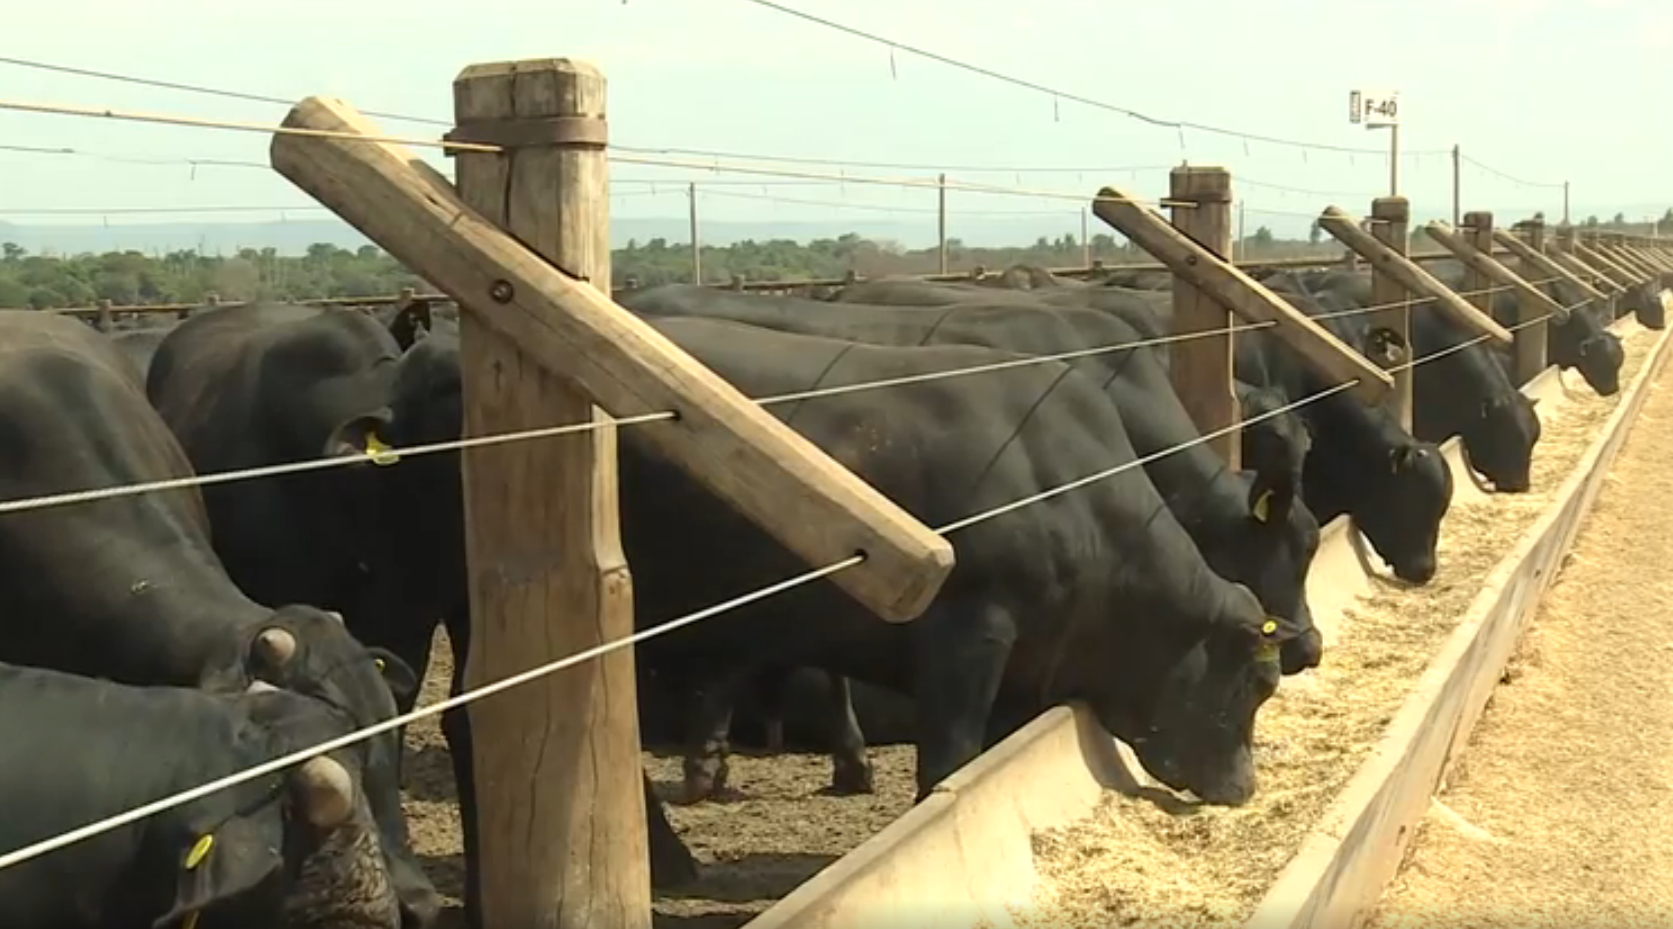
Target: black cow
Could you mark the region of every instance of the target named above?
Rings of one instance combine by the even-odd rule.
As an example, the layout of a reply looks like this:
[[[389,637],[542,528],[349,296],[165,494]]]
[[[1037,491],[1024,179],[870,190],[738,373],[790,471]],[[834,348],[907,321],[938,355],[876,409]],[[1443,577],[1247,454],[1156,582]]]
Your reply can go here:
[[[1295,412],[1312,441],[1302,447],[1286,432],[1267,438],[1280,428],[1244,430],[1244,454],[1263,456],[1271,469],[1300,446],[1304,459],[1301,484],[1303,501],[1321,523],[1347,513],[1399,579],[1426,584],[1436,573],[1439,530],[1453,494],[1452,475],[1434,443],[1416,441],[1383,406],[1369,407],[1343,392],[1308,403]],[[1308,399],[1333,386],[1268,330],[1237,333],[1235,371],[1238,382],[1250,386],[1239,390],[1244,416]],[[1102,299],[1097,305],[1126,319],[1142,331],[1162,334],[1172,330],[1171,303],[1159,294],[1136,301],[1128,294]],[[1371,351],[1371,332],[1363,315],[1320,318],[1320,323],[1345,343],[1363,352]],[[1262,275],[1266,283],[1311,316],[1325,314],[1326,308],[1278,275]]]
[[[1665,310],[1660,299],[1661,286],[1659,280],[1634,285],[1616,299],[1622,315],[1633,313],[1641,325],[1653,330],[1665,329]]]
[[[412,670],[389,653],[364,647],[345,630],[341,618],[308,606],[264,607],[235,586],[211,547],[202,499],[193,487],[17,511],[0,516],[0,660],[143,685],[201,686],[213,690],[243,689],[255,677],[322,699],[367,726],[395,713],[391,692],[416,690]],[[77,321],[54,315],[0,310],[0,498],[16,499],[191,476],[191,464],[144,394],[137,370],[110,340]],[[382,831],[392,879],[410,923],[424,926],[439,910],[439,900],[409,847],[397,789],[398,743],[391,733],[365,744],[366,792]]]
[[[342,751],[313,758],[282,774],[251,780],[0,870],[0,906],[9,929],[112,929],[172,925],[195,913],[202,929],[278,929],[282,926],[348,926],[399,929],[400,917],[361,784],[357,752]],[[136,687],[43,669],[0,664],[0,790],[6,798],[6,815],[0,818],[0,845],[10,852],[349,733],[353,721],[317,700],[254,683],[246,695],[212,694],[190,688]]]
[[[1486,345],[1434,307],[1420,307],[1410,313],[1413,371],[1413,434],[1421,440],[1438,443],[1454,436],[1461,436],[1464,458],[1500,492],[1525,492],[1530,489],[1532,456],[1542,430],[1535,408],[1538,403],[1518,390]],[[1291,286],[1311,295],[1330,295],[1350,308],[1372,305],[1370,272],[1327,271],[1303,275],[1287,274]]]
[[[1161,339],[1167,335],[1153,309],[1159,297],[1165,307],[1168,294],[1115,287],[1087,286],[1053,279],[1053,285],[1023,292],[958,283],[929,282],[913,279],[883,280],[848,285],[833,295],[832,300],[839,303],[902,307],[945,307],[960,303],[991,303],[996,299],[1008,299],[1021,306],[1094,309],[1116,316],[1146,341]],[[1256,421],[1241,432],[1241,449],[1244,467],[1255,472],[1263,487],[1279,489],[1293,496],[1304,492],[1298,481],[1308,442],[1297,439],[1307,434],[1295,413],[1286,412]],[[1258,388],[1240,381],[1235,385],[1243,415],[1249,419],[1278,410],[1285,402],[1271,393],[1260,394]],[[1166,345],[1138,349],[1156,358],[1165,368],[1169,359]]]
[[[463,685],[463,647],[469,636],[464,575],[463,518],[457,457],[434,455],[405,459],[395,468],[366,463],[204,488],[216,549],[239,584],[279,602],[314,602],[345,613],[356,637],[391,650],[420,677],[427,667],[435,622],[447,617],[459,659],[454,668],[455,693]],[[158,349],[147,380],[147,391],[199,471],[263,466],[335,455],[359,456],[383,443],[417,445],[415,430],[397,431],[389,423],[401,379],[440,389],[428,401],[455,422],[460,408],[456,368],[437,377],[426,365],[430,352],[405,352],[382,322],[358,311],[259,303],[204,312],[179,325]],[[695,866],[644,777],[654,881],[664,887],[695,878]],[[469,777],[458,777],[467,869],[474,880],[476,839]],[[458,708],[442,715],[457,775],[470,759],[468,733],[459,731],[465,710]],[[423,499],[428,487],[450,488],[440,506]],[[400,710],[410,709],[418,696],[415,688],[396,694]],[[432,322],[457,338],[456,322],[438,314]],[[399,734],[390,734],[391,752],[399,749]],[[401,330],[412,340],[417,326]]]
[[[1143,466],[1157,489],[1217,574],[1249,586],[1269,611],[1293,621],[1304,633],[1284,653],[1284,672],[1295,673],[1318,664],[1322,644],[1305,603],[1305,577],[1318,543],[1318,523],[1295,499],[1293,483],[1271,484],[1246,473],[1234,473],[1201,439],[1163,371],[1148,353],[1115,351],[1069,360],[1069,364],[1096,379],[1114,401],[1135,451],[1142,456],[1159,456]],[[961,302],[934,308],[846,303],[837,309],[794,298],[747,295],[677,283],[624,295],[624,307],[643,315],[717,318],[791,332],[883,345],[979,345],[1031,355],[1048,355],[1139,341],[1139,334],[1116,318],[1088,309]],[[968,376],[1005,376],[999,372]]]
[[[386,327],[364,313],[346,309],[276,304],[251,304],[199,313],[174,328],[156,349],[146,380],[147,394],[200,474],[345,455],[362,459],[353,465],[203,487],[217,553],[238,586],[259,602],[300,602],[343,611],[355,624],[368,583],[365,566],[366,534],[375,530],[382,471],[362,455],[389,421],[388,394],[401,352]]]
[[[642,643],[637,658],[662,675],[741,681],[763,666],[819,666],[916,696],[919,796],[997,737],[989,718],[1021,722],[1054,703],[1077,697],[1092,702],[1105,726],[1132,742],[1147,766],[1163,780],[1217,803],[1242,803],[1255,789],[1249,741],[1255,712],[1278,684],[1276,645],[1301,633],[1289,622],[1267,616],[1249,589],[1214,575],[1140,468],[1131,468],[956,534],[959,562],[931,609],[913,624],[884,624],[826,582]],[[1063,364],[1045,363],[990,377],[970,377],[911,384],[880,394],[836,396],[772,408],[804,435],[933,526],[1135,461],[1119,416],[1097,383]],[[624,544],[635,572],[638,621],[645,627],[804,569],[794,557],[654,453],[629,429],[622,434],[620,472]],[[903,349],[787,334],[712,320],[664,319],[653,325],[748,394],[758,396],[992,362],[1018,356],[961,345]],[[435,356],[439,394],[457,390],[456,344],[439,332],[414,347]],[[414,398],[415,412],[433,408],[424,398]],[[407,428],[398,406],[395,434]]]
[[[1619,389],[1619,373],[1624,361],[1624,350],[1619,336],[1605,329],[1606,323],[1579,300],[1566,300],[1559,282],[1547,282],[1537,288],[1560,304],[1573,304],[1565,320],[1549,319],[1545,322],[1547,337],[1547,360],[1560,368],[1578,370],[1587,383],[1601,396],[1614,395]],[[1503,326],[1513,326],[1519,322],[1520,299],[1513,290],[1498,290],[1489,297],[1493,318]],[[1460,292],[1465,290],[1466,273],[1462,262],[1434,262],[1426,269],[1448,287]],[[1494,345],[1496,358],[1508,365],[1510,349]]]

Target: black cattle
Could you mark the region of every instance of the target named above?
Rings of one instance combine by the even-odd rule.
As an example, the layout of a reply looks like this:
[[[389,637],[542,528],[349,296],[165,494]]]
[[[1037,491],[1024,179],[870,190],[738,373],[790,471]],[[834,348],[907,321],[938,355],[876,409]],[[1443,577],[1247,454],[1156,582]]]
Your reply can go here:
[[[1008,299],[1019,306],[1094,309],[1118,317],[1145,340],[1158,340],[1168,335],[1155,312],[1159,298],[1165,308],[1168,294],[1115,287],[1089,286],[1054,280],[1052,285],[1023,292],[999,288],[987,289],[968,284],[928,282],[914,279],[884,280],[848,285],[831,297],[835,303],[898,307],[945,307],[960,303],[991,303],[997,299]],[[1299,464],[1307,453],[1307,442],[1296,440],[1306,432],[1295,413],[1286,412],[1256,421],[1241,432],[1241,449],[1244,467],[1256,473],[1264,487],[1280,488],[1294,496],[1301,493]],[[1253,385],[1238,381],[1235,387],[1245,419],[1275,412],[1284,403],[1269,392],[1261,395]],[[1169,349],[1164,345],[1139,348],[1166,367]]]
[[[1578,370],[1589,386],[1600,395],[1609,396],[1619,391],[1619,373],[1625,358],[1620,337],[1604,329],[1605,323],[1578,300],[1566,300],[1558,283],[1549,281],[1537,288],[1560,304],[1574,304],[1565,320],[1547,319],[1547,361],[1564,369]],[[1520,299],[1514,291],[1501,289],[1489,296],[1493,319],[1508,327],[1519,323]],[[1454,291],[1463,292],[1465,288],[1466,272],[1461,262],[1436,262],[1428,265],[1429,272]],[[1496,358],[1509,365],[1509,349],[1494,345]]]
[[[1303,499],[1321,522],[1347,514],[1397,576],[1412,583],[1426,583],[1436,572],[1439,529],[1453,495],[1452,476],[1435,444],[1415,440],[1383,406],[1367,406],[1343,392],[1309,402],[1298,410],[1312,441],[1303,466]],[[1335,386],[1268,330],[1237,334],[1235,341],[1235,368],[1238,378],[1278,393],[1285,403],[1300,402]],[[1374,352],[1373,335],[1364,315],[1333,315],[1342,306],[1327,306],[1290,285],[1288,273],[1263,275],[1263,282],[1359,352]],[[1162,325],[1172,328],[1171,309],[1162,315]]]
[[[389,653],[364,647],[345,630],[341,618],[308,606],[264,607],[235,586],[212,549],[202,499],[193,487],[18,511],[0,516],[0,660],[133,683],[242,689],[255,677],[324,700],[367,726],[395,713],[391,692],[416,690],[411,669]],[[145,398],[137,371],[108,338],[66,317],[0,310],[0,498],[16,499],[191,476],[191,467],[179,444]],[[440,910],[437,895],[410,851],[397,790],[398,744],[391,733],[364,745],[367,795],[384,835],[391,874],[409,921],[423,926]]]
[[[174,328],[157,348],[146,381],[147,395],[177,437],[198,473],[212,473],[335,456],[361,457],[389,422],[388,393],[401,351],[386,328],[367,315],[353,310],[277,304],[251,304],[199,313]],[[308,603],[342,611],[355,624],[366,586],[366,534],[374,530],[382,471],[367,459],[353,465],[203,487],[217,553],[238,586],[257,601]]]
[[[1242,803],[1255,789],[1249,742],[1256,710],[1278,685],[1276,644],[1301,632],[1286,621],[1268,617],[1250,590],[1214,575],[1140,468],[1131,468],[954,535],[959,564],[926,614],[911,624],[884,624],[828,583],[813,584],[642,644],[636,658],[661,675],[698,677],[691,683],[742,681],[760,667],[817,666],[915,695],[919,795],[974,756],[997,735],[990,720],[1022,721],[1056,702],[1079,697],[1092,703],[1106,727],[1129,740],[1158,778],[1218,803]],[[1134,462],[1120,417],[1097,383],[1063,364],[1045,363],[994,376],[914,383],[879,394],[837,396],[774,407],[775,414],[932,526]],[[806,569],[799,561],[644,445],[629,429],[622,434],[620,472],[624,544],[635,573],[637,622],[646,627]],[[653,325],[743,391],[758,396],[999,361],[1015,355],[965,346],[891,348],[788,334],[713,320],[663,319]],[[434,356],[440,395],[457,389],[456,344],[437,333],[414,348]],[[437,487],[426,498],[456,508]],[[412,409],[446,408],[415,397]],[[395,431],[407,426],[398,406]]]
[[[196,913],[200,929],[277,929],[296,926],[349,926],[400,929],[400,917],[363,792],[356,752],[342,751],[314,758],[279,775],[251,780],[0,870],[0,904],[8,929],[113,929],[173,925]],[[349,733],[352,721],[316,700],[255,683],[245,695],[226,695],[173,687],[135,687],[37,668],[0,665],[0,786],[7,812],[0,820],[0,846],[10,852]]]
[[[1322,644],[1305,603],[1305,577],[1318,543],[1318,525],[1310,512],[1296,501],[1294,483],[1229,471],[1222,460],[1201,438],[1162,369],[1149,354],[1130,351],[1101,352],[1068,361],[1094,379],[1113,399],[1133,448],[1141,456],[1158,456],[1143,466],[1170,509],[1217,573],[1251,588],[1268,610],[1293,622],[1304,632],[1284,653],[1284,671],[1291,674],[1317,665]],[[1032,355],[1048,355],[1139,341],[1139,334],[1116,318],[1089,309],[961,302],[939,307],[846,304],[834,309],[814,301],[731,293],[690,285],[667,285],[623,296],[623,306],[646,316],[689,316],[731,320],[778,330],[881,345],[977,345]],[[967,376],[1005,376],[1000,372]]]
[[[315,602],[341,610],[359,639],[390,649],[420,678],[427,667],[435,622],[447,617],[460,657],[454,668],[455,692],[462,686],[464,644],[469,638],[458,458],[435,454],[405,460],[386,469],[369,462],[204,488],[216,549],[241,587],[280,602]],[[202,471],[257,467],[335,455],[360,456],[384,443],[412,446],[414,430],[398,433],[390,426],[399,379],[435,386],[451,382],[429,401],[456,420],[460,407],[456,368],[439,380],[426,368],[427,351],[404,352],[384,324],[359,311],[269,304],[225,308],[197,315],[176,328],[158,349],[147,380],[148,393],[194,463]],[[661,887],[694,878],[696,865],[678,839],[645,777],[653,878]],[[474,881],[476,838],[469,777],[458,777],[468,873]],[[443,715],[457,776],[470,759],[468,733],[458,731],[465,711],[459,707]],[[424,487],[448,487],[451,509],[423,501]],[[457,338],[456,321],[438,313],[431,321]],[[418,693],[413,689],[396,694],[400,710],[411,709]],[[388,749],[398,755],[399,734],[390,734]],[[410,341],[419,327],[408,325],[401,328]]]
[[[1307,403],[1292,414],[1243,431],[1243,454],[1274,471],[1302,457],[1301,491],[1304,503],[1321,523],[1348,514],[1399,579],[1426,584],[1436,572],[1439,531],[1453,493],[1451,473],[1434,443],[1415,441],[1383,407],[1369,407],[1343,392]],[[1250,417],[1308,399],[1336,385],[1319,375],[1273,334],[1265,330],[1237,333],[1235,370],[1243,415]],[[1159,335],[1172,331],[1171,301],[1162,293],[1146,295],[1118,287],[1093,305],[1127,320],[1142,332]],[[1364,315],[1322,317],[1320,324],[1361,352],[1371,352],[1371,334]],[[1326,307],[1293,286],[1285,292],[1285,277],[1262,275],[1268,285],[1305,312],[1326,316]],[[1168,352],[1159,349],[1156,357],[1165,364]],[[1294,437],[1299,433],[1311,437],[1305,444]]]
[[[1632,286],[1617,298],[1618,307],[1623,315],[1630,313],[1636,316],[1638,322],[1647,328],[1654,330],[1665,329],[1665,310],[1660,299],[1661,286],[1658,280]]]
[[[1410,313],[1413,371],[1413,435],[1425,441],[1438,443],[1459,435],[1466,462],[1502,492],[1525,492],[1530,489],[1533,450],[1541,434],[1541,424],[1534,407],[1538,404],[1515,387],[1485,342],[1479,340],[1434,307],[1419,307]],[[1305,275],[1286,275],[1292,287],[1313,295],[1330,295],[1348,307],[1364,307],[1372,304],[1370,272],[1329,271]]]

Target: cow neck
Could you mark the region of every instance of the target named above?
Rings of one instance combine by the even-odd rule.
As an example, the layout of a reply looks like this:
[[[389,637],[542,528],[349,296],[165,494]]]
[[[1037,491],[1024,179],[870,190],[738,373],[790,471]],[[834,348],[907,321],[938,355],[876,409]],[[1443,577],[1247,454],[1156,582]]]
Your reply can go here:
[[[165,575],[137,577],[123,593],[127,602],[128,628],[148,631],[141,646],[152,665],[148,674],[183,686],[196,685],[211,664],[224,657],[230,642],[247,640],[271,611],[252,601],[235,586],[216,559],[187,542],[186,550],[169,559]]]

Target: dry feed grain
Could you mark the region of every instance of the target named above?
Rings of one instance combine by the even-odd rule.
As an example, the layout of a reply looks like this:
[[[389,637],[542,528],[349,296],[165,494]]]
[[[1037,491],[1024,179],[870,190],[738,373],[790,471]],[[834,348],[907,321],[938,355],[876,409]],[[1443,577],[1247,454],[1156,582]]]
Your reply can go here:
[[[1011,914],[1018,925],[1032,929],[1106,929],[1113,926],[1227,927],[1241,924],[1368,755],[1440,645],[1481,590],[1483,580],[1545,508],[1593,439],[1620,397],[1599,397],[1570,375],[1572,393],[1556,411],[1546,411],[1534,459],[1532,492],[1455,504],[1443,522],[1438,575],[1425,587],[1413,589],[1384,582],[1342,618],[1340,639],[1315,671],[1318,687],[1281,688],[1258,717],[1255,748],[1261,788],[1250,804],[1240,808],[1196,806],[1171,813],[1152,801],[1109,792],[1088,819],[1036,835],[1034,854],[1040,881],[1030,905]],[[1621,382],[1630,383],[1659,333],[1641,330],[1626,340]]]
[[[1673,574],[1673,532],[1668,501],[1673,498],[1673,377],[1659,376],[1566,561],[1445,784],[1431,815],[1421,824],[1405,864],[1368,924],[1371,929],[1409,929],[1441,925],[1478,929],[1522,929],[1528,927],[1659,926],[1673,925],[1673,714],[1667,710],[1673,687]]]

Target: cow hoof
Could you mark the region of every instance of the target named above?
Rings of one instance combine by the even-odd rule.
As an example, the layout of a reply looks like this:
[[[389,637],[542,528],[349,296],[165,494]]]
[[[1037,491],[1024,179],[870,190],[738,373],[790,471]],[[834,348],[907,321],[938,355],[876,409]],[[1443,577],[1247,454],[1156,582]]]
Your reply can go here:
[[[838,761],[833,764],[833,774],[829,794],[837,796],[849,796],[875,793],[874,776],[873,770],[867,762]]]
[[[695,804],[714,797],[724,791],[729,773],[728,765],[723,761],[711,765],[702,763],[688,763],[684,773],[684,789],[683,804],[688,805]]]

